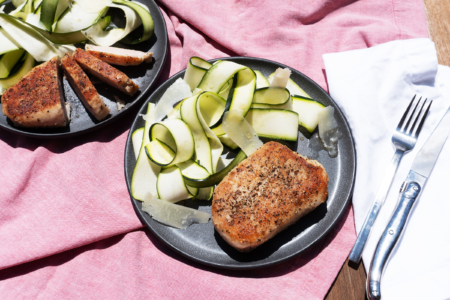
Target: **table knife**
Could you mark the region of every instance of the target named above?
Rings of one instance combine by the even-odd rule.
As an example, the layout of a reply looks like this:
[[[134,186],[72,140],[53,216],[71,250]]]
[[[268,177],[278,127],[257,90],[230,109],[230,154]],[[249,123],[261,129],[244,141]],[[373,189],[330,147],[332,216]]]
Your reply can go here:
[[[408,216],[413,206],[424,187],[427,180],[430,175],[448,136],[450,131],[450,108],[449,108],[433,132],[417,155],[406,179],[401,186],[399,198],[396,208],[386,228],[379,241],[370,266],[366,284],[367,294],[370,300],[376,300],[381,299],[380,284],[382,273],[389,256],[397,241],[407,221]]]

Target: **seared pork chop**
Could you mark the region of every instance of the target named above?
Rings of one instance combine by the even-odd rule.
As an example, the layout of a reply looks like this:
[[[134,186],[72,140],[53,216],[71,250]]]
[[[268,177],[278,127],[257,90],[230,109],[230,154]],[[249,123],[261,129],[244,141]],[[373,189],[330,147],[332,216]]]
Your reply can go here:
[[[114,65],[131,66],[138,65],[144,62],[149,63],[152,61],[152,57],[153,53],[149,53],[140,51],[119,48],[113,47],[105,47],[88,44],[86,44],[85,49],[88,53],[92,55],[101,60]]]
[[[63,89],[60,81],[59,64],[59,58],[56,56],[50,60],[32,69],[17,83],[8,89],[2,96],[2,108],[3,114],[9,118],[16,126],[27,127],[63,127],[68,125],[70,113],[66,109],[66,103],[64,102]]]
[[[100,121],[107,117],[110,112],[109,108],[107,107],[88,77],[82,69],[70,55],[66,54],[61,61],[62,66],[65,72],[67,78],[71,85],[74,89],[78,96],[85,106],[89,111],[96,119]]]
[[[250,251],[267,241],[278,233],[296,222],[302,217],[313,210],[327,199],[327,193],[328,176],[322,165],[316,161],[301,156],[285,146],[275,142],[268,142],[239,164],[227,175],[217,187],[214,193],[212,205],[212,218],[215,228],[225,241],[238,250],[244,252]]]
[[[131,96],[132,96],[139,90],[139,86],[134,83],[127,75],[103,61],[95,57],[81,49],[77,48],[75,52],[73,53],[73,57],[82,68],[89,73],[93,75],[99,79],[115,88],[116,88]]]

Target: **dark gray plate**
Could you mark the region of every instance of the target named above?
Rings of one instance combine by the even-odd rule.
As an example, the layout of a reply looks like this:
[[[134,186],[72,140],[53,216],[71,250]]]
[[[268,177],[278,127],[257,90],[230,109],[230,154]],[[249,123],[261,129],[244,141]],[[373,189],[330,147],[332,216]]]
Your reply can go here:
[[[148,215],[141,211],[141,202],[131,197],[132,203],[139,218],[158,237],[174,250],[191,259],[204,264],[226,269],[249,269],[263,267],[279,263],[298,255],[313,245],[327,234],[340,218],[350,200],[354,182],[356,166],[356,155],[352,136],[346,120],[339,108],[326,92],[308,77],[293,69],[291,78],[303,88],[310,96],[326,105],[335,106],[335,116],[343,136],[339,141],[339,154],[337,158],[330,158],[325,150],[319,150],[315,145],[316,140],[307,134],[299,133],[299,140],[296,146],[298,153],[318,160],[325,168],[329,176],[328,194],[328,201],[293,225],[250,253],[241,253],[230,246],[215,232],[212,222],[205,224],[193,224],[185,230],[175,229],[161,224],[155,221]],[[243,57],[224,58],[260,71],[267,77],[279,67],[288,67],[272,61],[257,58]],[[131,179],[136,160],[133,150],[131,139],[131,135],[134,130],[144,126],[144,121],[138,116],[135,120],[128,136],[125,151],[125,174],[129,192]],[[170,85],[177,79],[184,76],[185,71],[181,71],[169,79],[152,94],[147,102],[156,102]],[[204,211],[211,212],[211,201],[186,201],[187,205]],[[148,105],[144,104],[140,112],[144,115]]]
[[[97,121],[85,108],[67,81],[63,76],[65,98],[71,105],[71,121],[68,127],[56,129],[27,129],[14,126],[12,122],[0,112],[0,126],[10,131],[23,135],[44,138],[60,138],[78,135],[96,130],[109,124],[123,116],[134,106],[141,105],[143,101],[148,95],[150,88],[156,81],[164,65],[166,57],[168,44],[166,25],[162,14],[156,3],[152,0],[135,0],[146,5],[149,9],[155,25],[154,35],[148,40],[142,43],[134,45],[119,44],[114,46],[133,49],[146,52],[153,52],[153,62],[149,64],[144,63],[138,66],[115,66],[129,77],[140,86],[139,91],[132,97],[125,94],[103,83],[97,84],[95,86],[105,103],[109,108],[111,112],[107,118],[101,121]],[[115,97],[115,95],[126,102],[126,107],[118,112]]]

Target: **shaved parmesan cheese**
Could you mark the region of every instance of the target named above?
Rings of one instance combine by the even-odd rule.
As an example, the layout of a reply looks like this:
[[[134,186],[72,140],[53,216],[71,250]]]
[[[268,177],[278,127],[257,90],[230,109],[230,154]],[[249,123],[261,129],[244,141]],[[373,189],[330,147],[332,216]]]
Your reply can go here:
[[[207,223],[211,217],[210,214],[190,208],[178,205],[158,199],[149,193],[147,193],[142,204],[142,210],[149,214],[155,220],[166,225],[181,229],[186,229],[190,225],[194,223]]]
[[[289,78],[291,74],[291,70],[287,68],[283,69],[282,68],[278,68],[275,73],[274,76],[274,77],[270,85],[271,88],[276,87],[282,88],[286,88]]]
[[[139,116],[141,116],[144,121],[152,121],[150,122],[154,123],[154,121],[151,116],[150,114],[139,114]]]
[[[177,103],[184,99],[193,96],[189,86],[183,79],[179,78],[168,88],[158,102],[156,106],[154,111],[151,111],[149,115],[140,115],[145,120],[151,120],[155,123],[160,121],[166,116],[170,119],[181,119],[178,104],[176,109],[172,106]]]
[[[171,112],[173,109],[174,104],[184,99],[192,96],[192,93],[188,84],[181,78],[179,78],[167,89],[161,98],[158,102],[154,111],[155,120],[159,121]]]
[[[232,140],[235,143],[244,151],[247,156],[249,156],[260,147],[263,145],[256,132],[248,122],[243,116],[243,112],[239,110],[233,110],[225,113],[224,116],[222,126],[225,132]]]
[[[334,107],[328,106],[319,111],[318,115],[319,121],[319,136],[325,149],[326,149],[330,157],[337,157],[338,153],[338,146],[337,148],[338,140],[342,137],[342,133],[339,131],[338,124],[334,117]]]
[[[116,99],[117,110],[119,111],[123,108],[124,108],[126,104],[124,100],[121,99],[115,95],[114,94],[115,101]]]
[[[69,122],[70,120],[70,115],[71,117],[70,111],[71,113],[71,107],[70,103],[66,102],[65,105],[66,112],[68,119]]]

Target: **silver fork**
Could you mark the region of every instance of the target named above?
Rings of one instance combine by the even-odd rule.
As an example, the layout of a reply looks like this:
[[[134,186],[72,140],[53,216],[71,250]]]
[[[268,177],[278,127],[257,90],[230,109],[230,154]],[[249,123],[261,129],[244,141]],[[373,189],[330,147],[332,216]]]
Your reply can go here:
[[[348,259],[355,263],[359,263],[364,247],[376,218],[384,202],[390,188],[394,176],[399,165],[401,159],[405,153],[413,149],[415,145],[427,115],[433,101],[431,101],[421,119],[416,130],[414,130],[427,100],[426,98],[420,109],[419,113],[415,114],[417,108],[421,101],[421,97],[418,101],[408,119],[405,126],[403,126],[406,119],[410,111],[416,96],[415,94],[409,105],[402,117],[392,137],[392,142],[396,150],[394,155],[384,177],[374,200],[353,248]],[[416,117],[412,125],[410,126],[411,121],[416,114]]]

